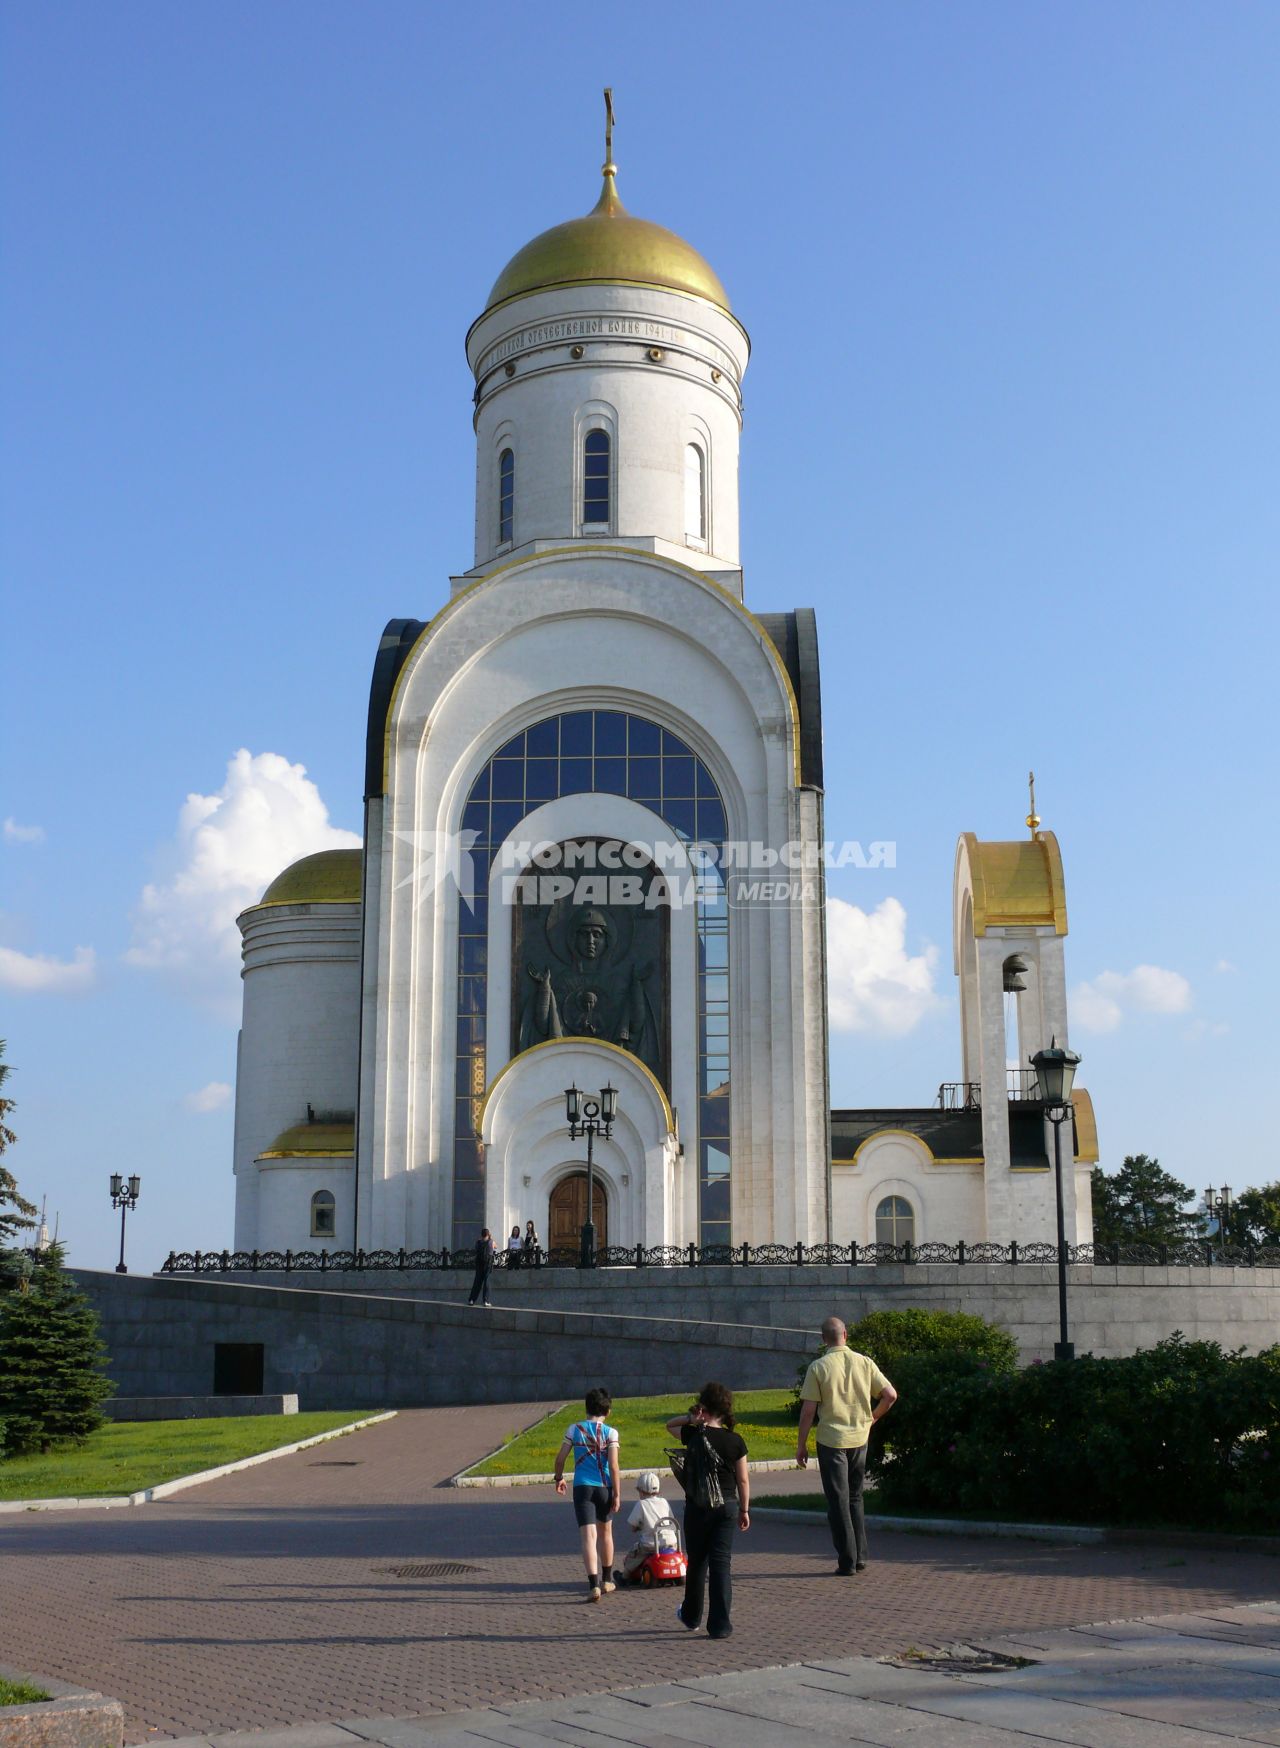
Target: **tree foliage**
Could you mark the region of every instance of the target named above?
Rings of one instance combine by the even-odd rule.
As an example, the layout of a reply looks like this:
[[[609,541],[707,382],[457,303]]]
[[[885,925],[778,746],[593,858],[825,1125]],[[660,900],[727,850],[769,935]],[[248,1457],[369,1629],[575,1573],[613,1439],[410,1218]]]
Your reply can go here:
[[[1120,1243],[1177,1244],[1197,1235],[1203,1230],[1201,1214],[1184,1206],[1193,1200],[1194,1191],[1162,1169],[1157,1159],[1142,1154],[1126,1156],[1119,1171],[1110,1176],[1095,1166],[1092,1175],[1093,1222],[1095,1243]]]
[[[0,1245],[13,1238],[19,1230],[32,1226],[37,1211],[34,1205],[20,1195],[14,1177],[4,1165],[0,1162]],[[12,1067],[4,1062],[5,1042],[0,1039],[0,1155],[16,1144],[17,1137],[7,1123],[16,1103],[5,1093],[5,1086]]]
[[[1230,1244],[1280,1247],[1280,1181],[1269,1184],[1244,1190],[1234,1201],[1226,1218],[1224,1236]]]
[[[100,1370],[107,1354],[100,1339],[97,1314],[64,1269],[62,1247],[53,1244],[38,1255],[29,1271],[10,1277],[12,1283],[0,1298],[0,1423],[4,1428],[4,1456],[48,1450],[59,1443],[81,1440],[103,1423],[100,1405],[114,1388]]]

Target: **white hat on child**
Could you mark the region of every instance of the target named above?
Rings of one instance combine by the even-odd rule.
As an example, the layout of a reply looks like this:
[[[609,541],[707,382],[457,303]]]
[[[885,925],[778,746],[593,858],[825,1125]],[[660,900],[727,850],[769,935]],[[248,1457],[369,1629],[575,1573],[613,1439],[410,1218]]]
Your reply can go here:
[[[637,1477],[636,1484],[637,1493],[643,1495],[655,1495],[659,1493],[661,1488],[661,1478],[656,1471],[649,1470],[643,1472]]]

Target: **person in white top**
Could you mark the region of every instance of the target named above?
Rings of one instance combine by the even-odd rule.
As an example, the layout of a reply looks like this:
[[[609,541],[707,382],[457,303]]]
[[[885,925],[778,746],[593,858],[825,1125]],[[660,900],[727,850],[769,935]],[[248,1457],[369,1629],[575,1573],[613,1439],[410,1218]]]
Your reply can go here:
[[[651,1470],[640,1473],[636,1482],[638,1502],[627,1518],[628,1527],[637,1532],[637,1540],[624,1556],[621,1575],[629,1578],[660,1545],[659,1528],[663,1523],[672,1524],[672,1514],[669,1502],[661,1496],[661,1479],[657,1472]],[[672,1545],[676,1545],[674,1528],[671,1529]]]
[[[518,1221],[513,1227],[506,1245],[508,1270],[521,1267],[523,1241]]]

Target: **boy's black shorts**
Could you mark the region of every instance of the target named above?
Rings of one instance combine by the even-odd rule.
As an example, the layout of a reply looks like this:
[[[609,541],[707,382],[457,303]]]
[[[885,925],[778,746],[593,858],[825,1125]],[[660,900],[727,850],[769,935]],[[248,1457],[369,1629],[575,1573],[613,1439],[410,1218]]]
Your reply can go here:
[[[612,1497],[611,1490],[603,1486],[575,1486],[573,1490],[573,1502],[577,1523],[582,1526],[597,1522],[609,1521]]]

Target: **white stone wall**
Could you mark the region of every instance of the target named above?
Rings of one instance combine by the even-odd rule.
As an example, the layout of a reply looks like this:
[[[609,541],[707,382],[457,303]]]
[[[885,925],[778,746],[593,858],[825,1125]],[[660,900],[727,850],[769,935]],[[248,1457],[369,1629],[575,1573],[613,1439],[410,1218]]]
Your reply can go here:
[[[283,1159],[261,1160],[248,1168],[256,1180],[256,1238],[250,1247],[262,1250],[334,1250],[352,1248],[352,1194],[354,1167],[353,1159],[292,1157]],[[331,1238],[311,1235],[311,1199],[319,1191],[330,1191],[335,1201],[335,1234]]]
[[[741,419],[741,381],[749,350],[745,334],[730,316],[696,298],[655,287],[596,285],[553,289],[523,297],[480,318],[468,337],[468,357],[477,378],[475,564],[479,566],[533,541],[605,535],[660,538],[684,549],[691,564],[738,566],[738,460]],[[582,523],[582,438],[593,426],[609,430],[613,445],[613,515],[609,526]],[[692,442],[704,451],[707,473],[707,530],[701,541],[689,537],[685,514],[685,447]],[[514,530],[508,547],[498,541],[498,456],[509,446],[515,457]]]
[[[236,1184],[235,1246],[250,1249],[309,1243],[309,1202],[314,1189],[331,1188],[337,1198],[338,1244],[351,1242],[351,1162],[317,1160],[314,1180],[304,1171],[263,1173],[254,1163],[284,1130],[305,1120],[308,1103],[318,1112],[354,1109],[358,1081],[360,905],[352,904],[256,906],[238,918],[243,938],[243,1019],[238,1051],[234,1153]]]

